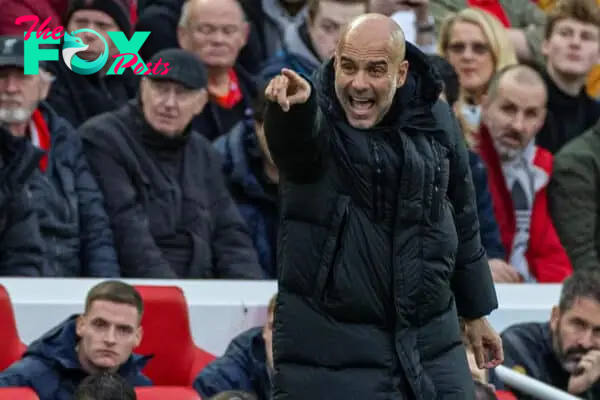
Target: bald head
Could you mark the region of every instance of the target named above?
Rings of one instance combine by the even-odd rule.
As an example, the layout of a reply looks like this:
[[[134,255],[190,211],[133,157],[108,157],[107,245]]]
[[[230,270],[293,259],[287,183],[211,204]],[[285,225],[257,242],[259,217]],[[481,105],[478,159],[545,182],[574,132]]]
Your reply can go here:
[[[217,1],[211,0],[186,0],[183,5],[179,22],[179,26],[184,27],[189,26],[190,19],[194,20],[197,14],[201,14],[208,10],[211,12],[223,14],[227,14],[242,23],[245,19],[244,12],[237,0],[221,0]]]
[[[399,62],[404,60],[406,51],[405,38],[404,34],[400,26],[390,18],[381,14],[366,13],[360,16],[347,25],[340,39],[338,46],[337,53],[341,53],[346,45],[359,48],[366,48],[370,46],[374,43],[378,43],[384,41],[388,42],[390,57],[393,62]]]
[[[509,66],[501,70],[491,79],[487,94],[489,101],[493,101],[497,96],[500,88],[506,83],[515,83],[519,86],[523,87],[527,87],[531,89],[540,89],[546,92],[546,86],[544,81],[540,74],[534,69],[526,65],[520,64]]]

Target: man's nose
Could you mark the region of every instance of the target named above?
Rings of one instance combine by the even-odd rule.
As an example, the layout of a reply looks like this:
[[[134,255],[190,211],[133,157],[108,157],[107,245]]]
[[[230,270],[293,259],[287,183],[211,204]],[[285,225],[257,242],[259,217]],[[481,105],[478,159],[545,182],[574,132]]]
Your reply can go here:
[[[578,339],[578,345],[585,349],[590,349],[594,348],[594,343],[595,345],[593,332],[592,329],[584,331]]]
[[[525,119],[523,115],[522,114],[518,114],[512,119],[511,124],[511,128],[515,133],[519,133],[520,134],[524,132],[525,128]]]
[[[364,72],[363,73],[362,71],[357,73],[353,81],[352,82],[352,88],[357,91],[363,91],[368,89],[369,85]]]
[[[116,343],[116,332],[114,327],[110,327],[106,332],[104,339],[105,343],[112,345],[115,343]]]

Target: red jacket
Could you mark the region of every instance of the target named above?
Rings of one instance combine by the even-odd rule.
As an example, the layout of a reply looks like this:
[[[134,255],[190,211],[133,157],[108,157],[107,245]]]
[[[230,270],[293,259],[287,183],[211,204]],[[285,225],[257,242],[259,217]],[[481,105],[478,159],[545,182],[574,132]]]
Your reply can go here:
[[[56,27],[62,25],[62,19],[66,13],[68,5],[68,0],[1,0],[0,4],[2,4],[2,11],[0,14],[0,35],[23,35],[31,26],[30,22],[20,25],[14,24],[17,17],[28,15],[37,15],[39,18],[38,26],[44,22],[49,16],[53,18],[46,27],[52,30]]]
[[[547,198],[547,184],[535,193],[531,221],[528,248],[525,255],[530,271],[539,283],[560,283],[572,273],[572,266],[555,230],[548,211]],[[480,155],[487,167],[489,188],[492,198],[494,211],[506,252],[508,262],[516,231],[516,217],[512,197],[506,184],[499,158],[486,128],[482,126],[480,133]],[[537,147],[534,158],[534,164],[546,172],[549,177],[552,173],[552,154],[543,149]]]

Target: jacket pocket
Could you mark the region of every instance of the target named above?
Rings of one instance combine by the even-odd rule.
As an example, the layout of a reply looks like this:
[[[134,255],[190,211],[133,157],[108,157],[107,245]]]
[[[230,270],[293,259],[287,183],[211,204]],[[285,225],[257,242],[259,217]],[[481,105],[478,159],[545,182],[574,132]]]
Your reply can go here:
[[[335,268],[341,254],[345,228],[348,215],[348,208],[350,201],[350,197],[346,196],[339,196],[337,200],[323,248],[316,279],[315,292],[316,299],[323,300],[327,290],[334,280]]]
[[[440,219],[441,215],[444,210],[444,205],[447,194],[449,182],[449,160],[445,158],[437,165],[434,175],[431,209],[431,218],[432,222],[436,222]]]

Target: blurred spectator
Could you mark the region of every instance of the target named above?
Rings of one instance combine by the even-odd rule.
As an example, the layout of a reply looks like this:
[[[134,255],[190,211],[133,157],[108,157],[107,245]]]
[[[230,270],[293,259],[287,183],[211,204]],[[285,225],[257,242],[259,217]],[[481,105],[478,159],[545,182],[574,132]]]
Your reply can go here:
[[[286,30],[282,44],[282,49],[269,59],[262,70],[262,78],[265,83],[278,74],[282,68],[288,68],[309,77],[320,64],[333,55],[340,36],[341,31],[346,24],[367,11],[368,0],[309,0],[308,5],[308,19],[299,25],[290,25]]]
[[[255,396],[248,392],[238,391],[228,391],[215,395],[206,400],[260,400]]]
[[[558,306],[553,306],[549,322],[541,323],[520,323],[507,328],[502,334],[504,353],[504,365],[557,388],[586,399],[600,399],[600,270],[585,268],[577,271],[564,282]],[[490,379],[497,389],[502,390],[505,386],[491,369]],[[533,400],[533,398],[513,391],[520,400]]]
[[[73,400],[136,400],[137,398],[134,387],[121,376],[117,374],[109,373],[104,373],[96,375],[91,375],[84,379],[78,387]]]
[[[120,109],[90,120],[80,128],[89,161],[105,193],[108,212],[114,229],[122,274],[127,277],[152,278],[261,278],[263,275],[242,218],[227,190],[221,171],[221,161],[209,142],[191,128],[192,117],[202,111],[208,99],[206,70],[198,58],[192,53],[179,49],[167,49],[156,54],[151,61],[168,60],[171,68],[167,75],[150,75],[142,79],[139,97]]]
[[[178,33],[180,48],[193,52],[202,60],[208,71],[208,84],[209,102],[202,112],[193,121],[194,130],[212,140],[228,132],[239,122],[249,118],[251,114],[250,104],[256,95],[256,83],[248,73],[236,63],[239,52],[246,42],[250,26],[245,22],[243,12],[236,0],[190,0],[183,6]]]
[[[131,285],[117,281],[103,281],[89,290],[85,302],[85,310],[83,314],[72,316],[30,344],[22,358],[0,374],[0,387],[28,387],[34,390],[41,400],[72,400],[76,389],[87,376],[106,372],[117,373],[133,386],[148,386],[152,383],[140,372],[147,362],[147,358],[132,354],[132,350],[139,345],[142,335],[141,321],[143,310],[143,303],[140,295]]]
[[[184,0],[151,0],[142,2],[138,11],[139,16],[135,31],[147,31],[151,33],[140,49],[139,54],[145,61],[149,60],[155,53],[161,50],[174,47],[179,47],[177,35],[177,31]],[[245,70],[254,75],[260,72],[260,66],[266,57],[262,54],[262,46],[259,39],[256,27],[250,24],[250,30],[246,44],[242,49],[238,57],[238,62]]]
[[[239,0],[246,15],[248,20],[256,30],[261,50],[261,58],[256,62],[262,62],[274,55],[282,49],[282,45],[286,29],[291,25],[299,25],[305,21],[307,13],[307,0]]]
[[[223,169],[227,180],[229,189],[246,223],[255,248],[258,253],[260,263],[266,276],[270,279],[276,279],[276,244],[279,215],[278,210],[278,190],[279,174],[270,156],[264,133],[263,118],[265,110],[265,102],[261,94],[253,104],[253,124],[246,122],[240,122],[228,133],[217,139],[213,144],[216,150],[220,152],[224,159]]]
[[[413,0],[409,1],[389,0],[370,0],[369,11],[386,15],[391,17],[402,28],[405,35],[405,40],[417,46],[424,52],[428,54],[435,53],[436,32],[435,21],[429,11],[430,0]]]
[[[557,233],[569,256],[574,269],[580,269],[588,267],[600,268],[600,149],[600,118],[594,127],[569,143],[555,156],[553,173],[549,188],[549,207]]]
[[[27,139],[15,137],[6,129],[0,125],[0,276],[41,276],[44,261],[43,244],[40,234],[37,216],[34,209],[27,183],[35,171],[43,153],[35,148]]]
[[[502,243],[498,226],[494,213],[491,195],[489,191],[487,179],[487,172],[484,163],[477,154],[470,150],[469,153],[469,162],[476,195],[478,216],[480,227],[480,231],[481,242],[486,252],[490,264],[494,270],[494,264],[500,263],[504,264],[505,252]],[[459,81],[456,72],[450,64],[442,57],[435,55],[429,55],[432,64],[440,74],[444,83],[443,97],[452,108],[458,99]]]
[[[544,126],[535,139],[537,145],[553,153],[558,152],[564,144],[593,126],[600,117],[600,103],[588,96],[585,89],[586,78],[591,70],[600,60],[600,9],[594,0],[563,0],[549,13],[546,34],[542,49],[547,59],[545,79],[548,90],[548,112]]]
[[[91,174],[81,146],[80,138],[71,125],[61,118],[44,101],[51,83],[51,76],[42,68],[37,75],[25,75],[24,39],[19,37],[0,37],[0,122],[4,122],[13,135],[27,138],[35,145],[46,152],[39,164],[39,172],[31,183],[31,192],[36,209],[42,236],[45,242],[45,265],[42,276],[77,277],[119,277],[119,269],[108,217],[104,209],[104,199],[95,179]]]
[[[546,18],[545,13],[529,0],[430,0],[430,11],[434,18],[437,27],[441,27],[449,13],[459,13],[466,7],[481,9],[489,15],[494,16],[501,24],[514,48],[519,59],[527,60],[533,58],[541,60],[540,50]],[[439,28],[440,35],[444,28]]]
[[[441,28],[438,45],[438,53],[446,58],[455,69],[459,77],[460,87],[459,99],[455,107],[456,113],[462,117],[466,123],[466,130],[465,134],[471,148],[477,150],[477,138],[472,135],[478,131],[481,117],[481,104],[490,80],[495,73],[506,66],[516,64],[516,59],[513,47],[509,41],[505,30],[496,18],[485,12],[475,8],[469,8],[447,18]]]
[[[48,64],[50,71],[56,78],[47,100],[57,114],[66,119],[76,128],[90,118],[101,113],[113,110],[135,96],[138,86],[138,78],[131,68],[127,68],[122,75],[105,75],[112,64],[113,56],[120,53],[106,32],[113,31],[123,31],[128,38],[132,35],[129,6],[124,4],[122,0],[71,0],[65,21],[67,33],[86,28],[92,29],[102,35],[108,44],[109,60],[101,71],[90,75],[81,75],[71,71],[63,61],[61,52],[61,60]],[[89,48],[76,54],[81,58],[90,61],[96,60],[105,49],[101,40],[94,34],[85,32],[77,34]]]
[[[490,83],[489,91],[483,105],[483,124],[480,132],[481,146],[480,154],[487,166],[489,186],[493,201],[495,213],[510,265],[505,264],[502,269],[494,272],[497,282],[515,283],[520,281],[550,283],[562,282],[571,272],[571,265],[557,235],[548,211],[547,200],[547,186],[552,174],[552,154],[534,145],[534,139],[545,119],[547,95],[545,85],[540,75],[532,68],[522,65],[508,66],[499,72]]]
[[[18,26],[15,22],[17,18],[23,16],[34,15],[39,17],[38,28],[46,19],[51,18],[46,27],[50,32],[63,24],[63,18],[68,6],[69,0],[2,0],[2,13],[0,13],[0,35],[7,36],[21,36],[32,27],[33,22],[28,22]]]
[[[271,377],[273,370],[272,341],[274,316],[276,296],[273,296],[269,302],[267,322],[264,327],[253,328],[241,334],[232,340],[224,354],[204,368],[197,377],[193,385],[195,390],[204,398],[232,390],[239,390],[251,392],[256,396],[257,400],[271,400]]]

